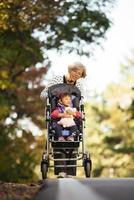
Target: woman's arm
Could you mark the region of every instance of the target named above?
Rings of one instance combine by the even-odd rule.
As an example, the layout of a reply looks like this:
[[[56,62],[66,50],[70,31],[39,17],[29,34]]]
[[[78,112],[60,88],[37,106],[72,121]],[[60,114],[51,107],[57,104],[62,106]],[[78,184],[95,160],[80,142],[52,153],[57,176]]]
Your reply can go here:
[[[54,85],[58,84],[63,83],[63,76],[55,76],[53,79],[48,82],[48,84],[42,92],[41,91],[40,98],[43,100],[47,99],[45,98],[48,97],[48,88]]]
[[[78,81],[77,79],[76,86],[81,92],[81,96],[85,97],[84,96],[84,90],[83,79],[79,79]]]

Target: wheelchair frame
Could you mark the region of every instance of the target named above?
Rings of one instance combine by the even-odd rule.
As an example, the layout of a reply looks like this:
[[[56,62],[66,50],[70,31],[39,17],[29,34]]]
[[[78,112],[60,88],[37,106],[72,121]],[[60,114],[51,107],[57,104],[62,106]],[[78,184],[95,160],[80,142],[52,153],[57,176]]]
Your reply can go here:
[[[77,172],[77,167],[84,167],[85,176],[90,178],[91,174],[92,167],[92,163],[89,152],[85,152],[84,141],[85,115],[84,108],[83,97],[80,97],[79,108],[82,115],[82,131],[76,136],[76,140],[72,141],[59,141],[55,140],[54,133],[51,129],[50,123],[51,121],[50,115],[51,111],[51,105],[50,98],[46,98],[46,119],[47,139],[45,149],[42,156],[41,165],[41,169],[42,179],[46,179],[49,168],[54,168],[54,174],[59,176],[60,178],[62,173],[66,176],[70,175],[72,176],[76,176]],[[77,161],[81,160],[81,164],[77,165]],[[50,164],[52,160],[53,164]]]

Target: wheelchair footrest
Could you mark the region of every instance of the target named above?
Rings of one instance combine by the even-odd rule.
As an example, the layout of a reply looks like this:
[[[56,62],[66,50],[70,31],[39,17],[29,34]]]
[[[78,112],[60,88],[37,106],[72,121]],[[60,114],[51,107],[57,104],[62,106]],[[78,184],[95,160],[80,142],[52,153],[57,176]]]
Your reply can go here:
[[[76,158],[63,158],[59,159],[52,159],[55,161],[76,161],[78,159]]]
[[[55,165],[56,168],[61,168],[65,167],[66,168],[78,167],[80,166],[74,165]]]
[[[61,141],[52,141],[52,147],[55,148],[59,148],[60,149],[65,148],[63,149],[67,148],[72,149],[78,147],[79,147],[79,141],[68,141],[70,142],[67,141],[63,142],[65,141],[59,142]]]

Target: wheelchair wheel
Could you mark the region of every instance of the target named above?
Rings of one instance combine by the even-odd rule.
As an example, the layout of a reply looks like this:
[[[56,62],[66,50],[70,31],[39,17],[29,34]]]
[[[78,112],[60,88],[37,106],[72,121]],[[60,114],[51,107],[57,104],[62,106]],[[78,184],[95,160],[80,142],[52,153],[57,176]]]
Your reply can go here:
[[[91,177],[92,161],[91,163],[90,155],[89,157],[86,153],[84,156],[83,163],[85,174],[86,177]]]
[[[46,160],[42,160],[41,164],[41,168],[42,178],[43,180],[47,178],[48,166],[48,161]]]

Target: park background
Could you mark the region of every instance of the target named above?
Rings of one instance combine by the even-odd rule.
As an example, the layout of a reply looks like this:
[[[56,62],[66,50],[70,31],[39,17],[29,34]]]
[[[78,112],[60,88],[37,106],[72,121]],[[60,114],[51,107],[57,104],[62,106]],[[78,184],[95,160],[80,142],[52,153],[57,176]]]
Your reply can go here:
[[[85,81],[85,86],[86,135],[85,139],[86,143],[86,148],[90,151],[93,163],[92,177],[134,177],[133,159],[134,149],[134,82],[134,57],[133,50],[134,42],[133,38],[134,32],[133,21],[133,1],[114,0],[88,1],[72,0],[64,1],[45,1],[40,0],[36,1],[15,1],[9,0],[0,2],[0,44],[1,48],[0,57],[0,154],[0,180],[8,182],[29,182],[38,181],[41,175],[39,170],[41,158],[45,143],[45,136],[44,103],[40,99],[40,93],[49,79],[50,79],[57,73],[63,74],[67,68],[68,64],[73,61],[80,61],[87,66],[88,75]],[[49,176],[52,177],[52,171]]]

